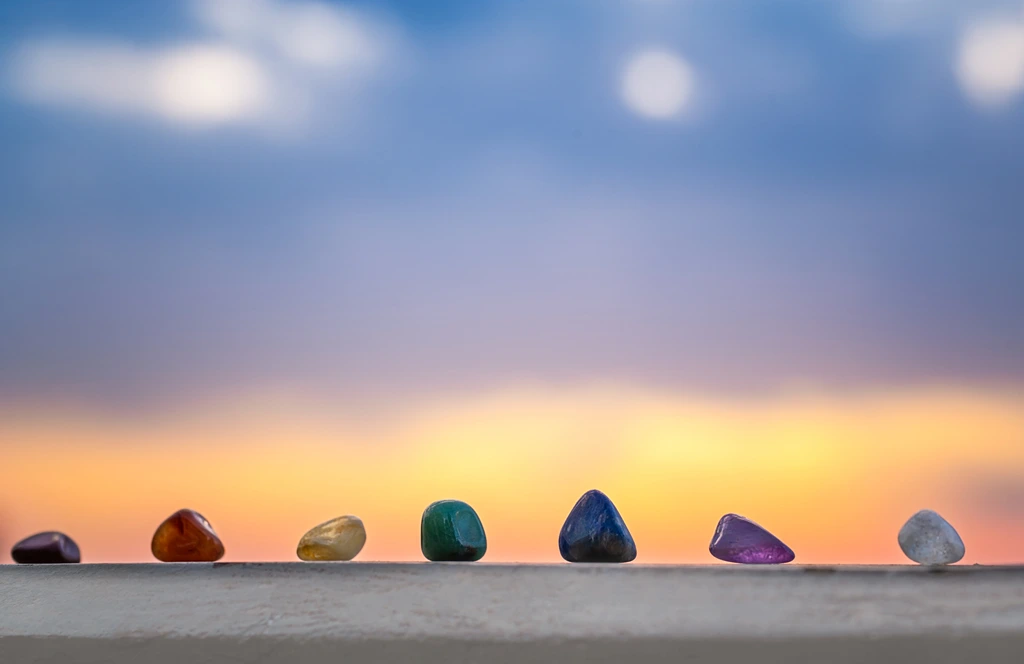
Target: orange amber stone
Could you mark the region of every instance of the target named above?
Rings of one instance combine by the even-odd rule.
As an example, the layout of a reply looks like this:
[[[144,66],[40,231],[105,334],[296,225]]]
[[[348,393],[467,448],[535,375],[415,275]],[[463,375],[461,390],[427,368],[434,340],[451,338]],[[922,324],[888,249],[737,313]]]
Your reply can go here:
[[[189,509],[182,509],[167,518],[157,529],[153,537],[151,548],[154,556],[159,560],[165,562],[211,562],[219,560],[225,554],[225,548],[207,520],[201,514]]]

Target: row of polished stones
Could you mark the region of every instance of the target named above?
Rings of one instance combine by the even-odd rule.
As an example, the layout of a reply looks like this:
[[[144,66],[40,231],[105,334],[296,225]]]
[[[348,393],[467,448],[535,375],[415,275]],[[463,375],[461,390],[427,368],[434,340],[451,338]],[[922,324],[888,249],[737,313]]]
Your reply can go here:
[[[579,499],[564,523],[558,541],[559,552],[566,561],[580,563],[623,563],[633,561],[637,554],[636,545],[618,510],[607,496],[598,490],[590,490]],[[478,561],[486,554],[487,542],[482,522],[472,506],[457,500],[443,500],[428,505],[421,518],[421,551],[429,561]],[[783,564],[796,559],[793,550],[764,528],[743,516],[729,513],[720,519],[710,545],[710,553],[717,559],[740,564]],[[211,562],[219,560],[225,553],[225,547],[205,517],[192,510],[182,509],[169,517],[156,529],[151,546],[153,555],[163,562]],[[965,548],[960,536],[946,520],[932,510],[922,510],[911,517],[898,533],[898,544],[910,559],[921,564],[936,565],[956,563],[964,556]],[[297,548],[297,556],[304,561],[346,561],[355,558],[366,542],[366,531],[361,520],[354,516],[341,516],[314,527],[301,538]],[[71,538],[61,533],[47,532],[28,537],[14,546],[11,557],[18,563],[76,563],[80,561],[80,550]]]

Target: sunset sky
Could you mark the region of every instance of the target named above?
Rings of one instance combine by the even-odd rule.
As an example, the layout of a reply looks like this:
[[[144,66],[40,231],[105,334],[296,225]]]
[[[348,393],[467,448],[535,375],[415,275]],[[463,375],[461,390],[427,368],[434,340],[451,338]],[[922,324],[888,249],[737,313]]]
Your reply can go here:
[[[558,561],[557,530],[580,494],[597,487],[614,500],[636,540],[639,563],[712,563],[707,547],[719,516],[732,511],[758,521],[790,545],[803,563],[903,563],[895,534],[911,513],[927,507],[946,515],[966,541],[965,564],[1024,562],[1024,44],[1024,2],[995,0],[566,0],[291,2],[277,0],[113,1],[47,0],[0,6],[0,562],[17,539],[42,530],[63,530],[80,543],[84,562],[150,561],[149,540],[159,521],[183,506],[204,513],[225,542],[228,560],[294,560],[298,538],[312,526],[343,513],[361,516],[369,536],[360,560],[419,560],[419,517],[432,500],[458,497],[477,508],[488,534],[487,561]]]

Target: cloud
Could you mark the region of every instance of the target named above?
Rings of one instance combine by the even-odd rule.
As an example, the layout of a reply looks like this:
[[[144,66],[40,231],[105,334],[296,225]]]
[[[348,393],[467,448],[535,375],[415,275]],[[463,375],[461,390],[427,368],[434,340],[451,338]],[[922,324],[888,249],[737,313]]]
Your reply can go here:
[[[271,96],[272,82],[258,62],[244,53],[223,45],[192,44],[154,52],[143,51],[115,42],[69,42],[53,41],[27,44],[17,51],[14,61],[14,89],[24,100],[51,105],[77,106],[107,113],[152,115],[171,122],[206,125],[255,120],[264,112]]]
[[[356,13],[343,7],[314,2],[285,3],[268,0],[196,0],[193,4],[193,14],[198,21],[232,41],[270,49],[280,56],[298,65],[319,68],[342,68],[365,67],[378,61],[382,55],[379,36],[374,37],[372,28]]]
[[[980,107],[995,108],[1004,106],[1024,91],[1024,7],[1019,0],[978,0],[969,3],[958,0],[849,0],[841,6],[849,28],[861,37],[878,38],[930,35],[959,39],[952,58],[952,69],[961,90],[972,103]]]
[[[869,38],[884,38],[946,31],[961,25],[978,16],[979,12],[1016,11],[1021,8],[1020,0],[972,0],[968,2],[961,0],[847,0],[840,5],[848,27],[858,35]]]
[[[648,50],[634,55],[627,64],[623,78],[621,91],[623,99],[628,108],[641,116],[652,119],[666,119],[676,116],[692,103],[694,88],[694,75],[691,67],[682,57],[670,51],[662,50]]]
[[[972,25],[963,33],[955,64],[955,73],[964,92],[971,101],[982,107],[1000,107],[1013,100],[1024,90],[1024,20],[989,19]]]
[[[192,3],[191,16],[197,26],[212,34],[200,40],[185,40],[165,46],[140,47],[121,39],[55,38],[25,41],[15,48],[8,64],[9,83],[15,96],[28,103],[85,110],[106,114],[146,116],[176,125],[208,127],[236,124],[266,127],[294,126],[308,120],[311,107],[326,104],[334,85],[358,80],[382,61],[390,43],[379,26],[345,8],[313,2],[285,3],[274,0],[203,0]]]
[[[921,31],[932,27],[941,22],[942,16],[956,10],[959,0],[850,0],[842,6],[849,25],[854,32],[867,37],[884,37]]]

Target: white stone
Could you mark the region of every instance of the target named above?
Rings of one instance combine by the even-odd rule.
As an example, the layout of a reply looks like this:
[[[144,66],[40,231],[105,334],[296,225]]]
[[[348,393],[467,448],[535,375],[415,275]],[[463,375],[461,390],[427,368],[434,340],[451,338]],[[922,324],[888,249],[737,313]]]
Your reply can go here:
[[[942,516],[931,510],[921,510],[912,516],[901,529],[898,536],[899,545],[907,557],[916,562],[925,565],[940,565],[956,563],[965,556],[965,545],[957,532]]]

